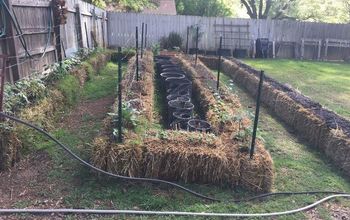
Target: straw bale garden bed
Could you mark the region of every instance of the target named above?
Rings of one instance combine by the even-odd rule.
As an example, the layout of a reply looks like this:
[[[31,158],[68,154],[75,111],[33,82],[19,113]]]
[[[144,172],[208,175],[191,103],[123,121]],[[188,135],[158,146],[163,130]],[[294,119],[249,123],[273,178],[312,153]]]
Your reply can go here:
[[[139,82],[135,80],[135,57],[129,61],[128,69],[123,79],[122,88],[125,92],[124,101],[125,105],[124,112],[126,116],[123,122],[125,128],[123,144],[116,144],[113,135],[113,115],[106,118],[106,126],[102,135],[95,139],[94,158],[94,164],[103,169],[117,174],[135,177],[143,177],[190,183],[213,184],[232,187],[238,187],[257,192],[268,192],[272,190],[274,176],[272,159],[260,140],[253,160],[249,158],[249,134],[251,123],[247,115],[242,111],[238,97],[230,94],[224,86],[217,94],[212,88],[209,82],[214,82],[211,72],[200,62],[195,69],[192,61],[189,57],[178,55],[169,60],[163,65],[164,59],[156,59],[156,70],[163,69],[155,72],[152,52],[146,52],[141,62],[141,73]],[[207,120],[211,126],[211,132],[190,132],[183,124],[174,129],[166,129],[169,123],[162,124],[158,121],[163,117],[164,122],[170,115],[159,113],[159,119],[152,115],[154,103],[154,89],[162,84],[161,73],[166,73],[166,64],[170,68],[173,64],[179,69],[183,70],[188,79],[188,85],[192,85],[190,97],[198,108],[198,113],[192,113],[194,118],[201,118]],[[158,105],[166,105],[168,101],[161,92]],[[175,69],[169,70],[168,74],[174,73]],[[173,85],[169,83],[166,90]],[[169,105],[167,112],[171,111]],[[185,127],[183,130],[178,127]]]

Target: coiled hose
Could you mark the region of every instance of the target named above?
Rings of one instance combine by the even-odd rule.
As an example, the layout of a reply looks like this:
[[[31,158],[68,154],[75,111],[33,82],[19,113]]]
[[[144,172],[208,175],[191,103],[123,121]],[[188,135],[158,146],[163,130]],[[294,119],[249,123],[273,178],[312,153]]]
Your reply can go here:
[[[263,198],[268,197],[280,195],[303,195],[324,194],[332,194],[343,195],[350,194],[345,192],[323,191],[297,192],[285,192],[269,193],[256,196],[245,199],[224,201],[219,199],[207,196],[194,191],[187,188],[178,184],[172,182],[156,179],[146,178],[142,178],[130,177],[118,175],[108,172],[96,167],[85,161],[74,153],[67,147],[47,132],[40,128],[13,116],[11,116],[3,112],[0,112],[0,122],[2,117],[6,118],[17,123],[22,124],[31,128],[46,136],[47,137],[59,146],[64,150],[71,156],[78,161],[84,166],[90,169],[98,172],[110,177],[118,179],[130,181],[147,182],[155,184],[163,184],[168,185],[188,193],[199,198],[215,202],[234,202],[232,203],[246,202]]]

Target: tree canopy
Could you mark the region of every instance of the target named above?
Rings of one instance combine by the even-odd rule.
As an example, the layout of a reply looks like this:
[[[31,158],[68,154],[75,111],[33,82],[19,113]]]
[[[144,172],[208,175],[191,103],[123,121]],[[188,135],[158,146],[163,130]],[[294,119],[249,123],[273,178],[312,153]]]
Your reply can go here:
[[[176,0],[176,5],[178,14],[186,15],[207,16],[231,16],[233,12],[232,11],[228,5],[222,0]]]
[[[306,21],[311,21],[335,23],[350,23],[350,0],[175,0],[178,14],[185,15],[207,16],[222,17],[220,16],[241,17],[249,17],[255,19],[265,19],[269,18],[274,19],[292,19]],[[137,12],[142,10],[147,7],[152,7],[154,0],[84,0],[99,7],[106,8],[104,7],[112,5],[111,10],[116,9],[127,11],[133,11]]]
[[[346,23],[350,21],[350,0],[281,0],[241,0],[242,7],[245,9],[250,18],[257,19],[265,19],[269,18],[276,19],[293,19],[307,21],[329,22],[332,23]],[[235,0],[231,0],[234,2]]]

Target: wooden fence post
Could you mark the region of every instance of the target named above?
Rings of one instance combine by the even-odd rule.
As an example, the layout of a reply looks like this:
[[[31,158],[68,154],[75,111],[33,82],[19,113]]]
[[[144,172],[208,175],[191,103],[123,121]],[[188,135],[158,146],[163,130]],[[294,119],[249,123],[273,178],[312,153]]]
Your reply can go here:
[[[20,79],[19,64],[19,60],[18,47],[16,43],[17,39],[14,29],[14,26],[12,20],[7,15],[6,24],[7,28],[6,33],[7,33],[6,37],[7,37],[6,43],[8,51],[9,59],[9,65],[11,66],[12,76],[14,82]],[[11,13],[13,9],[11,0],[5,0],[5,5],[6,3]]]
[[[62,49],[61,42],[61,32],[60,27],[61,29],[61,23],[60,19],[54,18],[54,33],[55,45],[57,57],[57,62],[59,62],[61,66],[63,59]],[[54,11],[55,9],[55,1],[51,1],[51,6]]]
[[[105,48],[106,48],[105,41],[105,24],[106,16],[104,12],[102,14],[101,28],[102,33],[101,37],[102,35],[102,47]]]
[[[76,4],[76,14],[75,14],[77,26],[79,28],[76,28],[77,32],[77,36],[78,44],[79,48],[83,48],[84,47],[83,42],[83,32],[82,27],[83,29],[82,24],[82,17],[80,9],[79,4]]]

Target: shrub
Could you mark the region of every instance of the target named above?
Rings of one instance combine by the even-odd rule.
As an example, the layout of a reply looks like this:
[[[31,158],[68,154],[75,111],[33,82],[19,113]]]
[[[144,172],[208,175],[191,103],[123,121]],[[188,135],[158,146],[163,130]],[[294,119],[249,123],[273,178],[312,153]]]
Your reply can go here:
[[[178,34],[174,32],[171,32],[168,37],[162,37],[160,40],[160,44],[161,48],[166,49],[171,49],[180,48],[182,45],[182,41],[183,41],[182,37]]]

